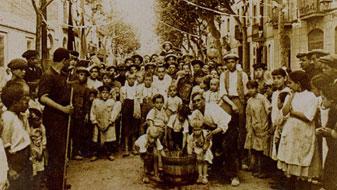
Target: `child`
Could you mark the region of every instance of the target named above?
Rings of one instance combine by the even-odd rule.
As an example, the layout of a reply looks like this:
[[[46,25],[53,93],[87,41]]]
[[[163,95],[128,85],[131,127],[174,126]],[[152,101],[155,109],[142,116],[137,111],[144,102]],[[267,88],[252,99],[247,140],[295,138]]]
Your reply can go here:
[[[146,117],[148,113],[152,108],[152,97],[156,94],[158,94],[158,90],[152,85],[153,83],[153,77],[151,73],[145,73],[144,79],[144,83],[137,86],[137,95],[135,95],[139,98],[141,106],[141,119],[140,123],[141,123],[140,129],[140,133],[141,135],[145,133],[146,131],[146,126],[145,121],[146,123]]]
[[[45,168],[46,150],[46,134],[44,125],[42,123],[42,113],[39,109],[35,108],[31,108],[29,109],[30,115],[29,114],[30,135],[32,143],[31,146],[31,156],[33,167],[33,185],[35,189],[39,189],[40,188],[43,172]]]
[[[197,158],[197,167],[199,178],[198,176],[197,183],[207,184],[208,182],[208,164],[212,164],[213,155],[211,151],[211,142],[209,138],[207,136],[207,131],[202,129],[203,123],[203,117],[202,113],[198,110],[195,110],[190,117],[190,122],[192,129],[192,133],[188,138],[188,148],[187,150],[188,154],[195,154]]]
[[[149,176],[153,171],[154,173],[154,178],[156,181],[160,181],[159,174],[159,164],[161,157],[165,155],[165,152],[163,151],[163,147],[159,139],[160,133],[157,127],[149,127],[147,130],[146,134],[145,134],[141,136],[136,140],[134,145],[136,150],[138,150],[143,161],[144,167],[144,173],[143,182],[145,183],[149,183]]]
[[[31,143],[29,134],[20,115],[28,109],[29,95],[29,88],[22,82],[13,82],[8,84],[2,89],[1,99],[3,103],[7,108],[7,112],[2,113],[3,127],[2,138],[8,161],[9,171],[8,173],[10,186],[11,189],[30,189],[32,186],[31,182],[32,174],[32,165],[30,159],[30,145]]]
[[[262,166],[264,159],[264,155],[269,155],[269,120],[268,116],[270,112],[271,107],[270,103],[265,96],[258,92],[258,82],[250,80],[247,84],[248,94],[250,97],[247,102],[246,113],[246,126],[247,132],[245,145],[245,149],[252,150],[253,158],[256,162],[251,164],[256,166],[254,173],[253,171],[253,176],[261,178],[267,177],[263,170],[263,166]]]
[[[168,120],[167,115],[163,107],[164,101],[164,97],[160,94],[156,94],[152,99],[153,104],[154,106],[149,112],[146,118],[147,123],[149,127],[154,127],[158,128],[160,140],[161,142],[166,143],[166,141],[164,141],[164,137],[166,137],[166,125]]]
[[[113,142],[116,141],[116,137],[115,122],[121,110],[121,103],[108,98],[110,97],[110,92],[111,88],[107,86],[102,86],[98,88],[100,94],[100,98],[95,99],[92,104],[90,116],[91,121],[94,126],[93,138],[93,142],[96,144],[96,148],[99,148],[99,144],[104,146],[107,155],[109,160],[112,161],[115,159],[112,152],[113,146]],[[94,161],[98,159],[96,151],[90,161]]]
[[[138,123],[139,123],[138,119],[134,117],[135,107],[135,101],[137,97],[136,94],[137,93],[136,76],[135,74],[128,74],[127,76],[127,80],[124,86],[121,88],[120,93],[120,99],[123,106],[122,109],[122,135],[124,138],[125,151],[123,154],[124,157],[129,156],[129,148],[133,148],[133,144],[136,139],[138,135]]]
[[[289,74],[288,85],[293,92],[290,96],[282,110],[283,117],[289,115],[283,126],[277,155],[278,161],[277,167],[282,170],[289,179],[289,186],[293,187],[293,179],[298,177],[302,179],[309,180],[316,177],[319,177],[320,171],[320,159],[318,155],[317,142],[315,134],[315,123],[314,118],[318,108],[318,103],[317,98],[310,90],[310,82],[305,72],[301,71],[294,71]],[[302,185],[309,185],[302,181]],[[309,187],[301,187],[301,189],[306,189]]]
[[[79,67],[76,69],[77,79],[73,85],[73,101],[74,111],[72,116],[71,139],[72,137],[73,147],[72,151],[75,160],[83,160],[83,154],[85,151],[84,140],[85,142],[85,135],[89,133],[84,125],[85,125],[85,117],[89,112],[90,107],[88,101],[90,89],[87,86],[87,79],[89,75],[89,71],[84,67]]]
[[[210,83],[209,86],[210,87],[209,90],[206,91],[203,96],[204,96],[206,104],[207,103],[214,103],[218,104],[221,99],[219,92],[219,79],[213,78],[208,82]]]
[[[167,123],[168,131],[168,140],[169,150],[183,150],[186,146],[187,136],[189,132],[189,128],[188,117],[190,111],[188,107],[181,105],[178,108],[177,112],[169,117],[168,124]]]
[[[168,117],[172,116],[171,115],[176,113],[178,109],[178,107],[182,105],[182,100],[181,98],[177,96],[177,89],[175,85],[170,85],[169,88],[169,95],[167,99],[165,109],[166,107],[166,112]]]

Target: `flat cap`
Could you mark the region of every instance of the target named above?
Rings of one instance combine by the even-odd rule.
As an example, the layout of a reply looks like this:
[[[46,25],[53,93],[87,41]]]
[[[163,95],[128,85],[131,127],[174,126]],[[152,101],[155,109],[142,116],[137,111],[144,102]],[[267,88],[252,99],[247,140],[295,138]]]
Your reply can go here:
[[[16,59],[14,59],[9,62],[8,67],[9,68],[12,70],[21,69],[26,69],[27,67],[27,63],[24,59],[18,58]]]
[[[22,55],[22,57],[26,59],[31,59],[29,58],[34,57],[38,55],[38,52],[35,50],[29,50],[25,51]]]
[[[184,59],[187,57],[192,58],[194,58],[194,56],[190,54],[185,54],[181,57]]]
[[[145,68],[147,68],[151,66],[154,67],[156,67],[156,64],[152,62],[147,62],[149,63],[145,63]]]
[[[305,57],[309,54],[307,53],[301,52],[297,54],[296,57],[299,58]]]
[[[166,63],[170,57],[172,57],[176,60],[177,60],[177,56],[174,54],[170,54],[166,55],[164,59],[165,61]]]
[[[335,54],[329,54],[331,55],[327,55],[319,58],[319,61],[320,63],[328,65],[329,67],[337,69],[337,55]]]
[[[79,52],[75,51],[70,51],[70,54],[75,57],[78,58],[79,56]]]
[[[314,49],[310,51],[306,54],[309,56],[311,56],[315,54],[316,55],[319,57],[325,56],[330,54],[329,53],[321,49]]]
[[[238,60],[239,58],[239,56],[238,55],[233,53],[228,53],[230,54],[226,54],[223,58],[223,60],[234,59]]]

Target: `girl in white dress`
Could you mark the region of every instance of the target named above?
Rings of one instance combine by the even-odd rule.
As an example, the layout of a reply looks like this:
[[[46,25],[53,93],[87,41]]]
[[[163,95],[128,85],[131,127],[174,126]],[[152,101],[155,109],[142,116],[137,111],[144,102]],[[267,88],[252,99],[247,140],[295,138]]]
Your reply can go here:
[[[318,106],[318,102],[316,96],[309,90],[310,86],[310,82],[305,72],[301,71],[295,71],[289,74],[289,80],[288,85],[291,89],[292,93],[282,110],[283,115],[287,117],[282,131],[277,158],[278,158],[278,168],[282,170],[287,177],[298,177],[302,179],[311,179],[319,176],[320,168],[319,169],[320,163],[317,147],[317,142],[315,134],[315,124],[314,119]],[[289,185],[293,187],[295,185],[290,183]],[[292,179],[291,182],[295,182]]]

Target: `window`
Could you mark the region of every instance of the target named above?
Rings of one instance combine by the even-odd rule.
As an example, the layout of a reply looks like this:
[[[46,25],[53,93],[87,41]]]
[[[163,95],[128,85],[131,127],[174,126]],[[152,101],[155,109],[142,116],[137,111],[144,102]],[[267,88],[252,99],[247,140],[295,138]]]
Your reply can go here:
[[[33,44],[33,39],[32,38],[28,38],[27,36],[26,40],[27,38],[27,50],[31,50],[34,49]]]
[[[0,67],[4,66],[5,62],[5,35],[1,33],[0,34]]]
[[[323,49],[324,47],[324,32],[320,29],[315,29],[311,31],[310,31],[308,35],[308,49],[309,51],[315,49]]]
[[[253,7],[253,25],[257,23],[256,22],[257,18],[256,20],[257,13],[256,10],[257,12],[257,8],[255,4]]]

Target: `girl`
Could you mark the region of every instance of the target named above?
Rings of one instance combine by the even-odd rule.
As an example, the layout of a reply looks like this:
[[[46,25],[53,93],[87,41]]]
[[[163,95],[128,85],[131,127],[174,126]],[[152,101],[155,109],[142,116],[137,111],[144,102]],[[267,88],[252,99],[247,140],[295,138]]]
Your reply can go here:
[[[1,116],[3,121],[3,129],[1,138],[2,138],[8,162],[9,169],[8,173],[10,186],[10,189],[20,190],[20,189],[24,190],[32,188],[31,180],[32,176],[32,164],[30,160],[30,145],[31,143],[29,134],[24,121],[21,116],[21,113],[25,112],[28,108],[29,96],[29,87],[22,82],[13,82],[8,84],[2,89],[1,99],[3,103],[7,108],[7,111],[3,112]]]
[[[207,136],[207,131],[202,129],[203,123],[203,117],[202,113],[198,110],[195,110],[190,117],[190,122],[192,129],[192,133],[188,138],[188,148],[187,150],[188,154],[195,154],[197,158],[197,169],[199,177],[198,176],[197,183],[207,184],[208,182],[208,164],[212,164],[213,155],[211,151],[211,142],[209,138]]]
[[[123,106],[122,109],[122,135],[124,138],[125,151],[123,154],[124,157],[129,156],[129,148],[132,148],[135,140],[138,135],[138,123],[139,123],[138,119],[134,117],[136,96],[137,89],[136,80],[136,75],[134,74],[128,74],[127,76],[127,80],[124,86],[121,88],[120,93],[120,99]]]
[[[182,150],[186,147],[186,143],[187,137],[189,130],[188,116],[190,111],[188,107],[181,105],[178,108],[177,113],[174,114],[169,117],[168,124],[167,123],[168,131],[168,141],[169,149],[172,150]]]
[[[169,95],[167,99],[165,107],[166,109],[167,116],[170,117],[171,115],[176,113],[178,109],[178,107],[182,105],[182,100],[181,98],[177,96],[177,89],[175,85],[170,85],[169,87],[169,91],[168,93]]]
[[[292,93],[282,110],[283,116],[289,115],[283,127],[280,140],[278,154],[277,153],[278,162],[277,166],[284,172],[286,176],[290,178],[289,183],[289,187],[294,187],[293,175],[304,179],[311,179],[315,177],[319,177],[320,167],[320,160],[318,154],[315,132],[315,124],[314,119],[318,106],[318,102],[316,97],[313,93],[309,91],[310,86],[310,82],[305,72],[301,71],[293,71],[289,75],[288,85],[292,91]],[[307,189],[307,187],[301,187],[301,189]],[[299,183],[302,185],[307,185],[305,184]]]
[[[30,132],[31,142],[32,140],[31,149],[31,157],[33,165],[33,184],[35,188],[35,189],[39,189],[40,187],[42,177],[44,169],[45,169],[46,143],[46,134],[44,125],[42,123],[42,112],[38,109],[34,108],[30,108],[29,110],[30,114],[29,118]]]
[[[163,110],[164,98],[161,94],[156,94],[152,99],[153,104],[154,106],[149,112],[146,118],[147,123],[149,127],[156,127],[160,133],[160,141],[166,144],[166,139],[164,139],[164,137],[166,138],[166,126],[168,119],[167,115],[164,109]]]
[[[325,108],[329,109],[328,114],[328,119],[325,127],[321,127],[316,130],[316,134],[324,136],[326,139],[328,147],[328,150],[324,166],[323,175],[323,187],[327,190],[337,190],[336,174],[337,176],[337,165],[336,161],[337,153],[337,120],[336,116],[337,112],[337,100],[336,96],[337,90],[337,85],[333,84],[328,88],[324,89],[322,95],[322,102]]]
[[[247,102],[246,113],[246,126],[247,132],[245,145],[245,149],[253,150],[253,160],[255,160],[256,170],[252,174],[257,177],[262,178],[266,177],[265,173],[264,173],[262,164],[264,160],[264,155],[269,155],[269,142],[268,144],[269,136],[269,120],[268,116],[270,112],[271,107],[270,103],[267,98],[258,92],[258,83],[255,81],[249,81],[247,84],[248,94],[250,97]],[[250,163],[253,165],[255,163]]]
[[[117,102],[109,98],[110,96],[110,92],[111,88],[107,86],[102,86],[98,88],[100,94],[100,98],[95,99],[92,104],[90,115],[90,120],[94,126],[93,137],[93,142],[96,146],[95,145],[96,151],[92,156],[91,161],[94,161],[98,159],[97,150],[100,146],[98,145],[103,145],[104,148],[109,160],[112,161],[115,159],[112,152],[113,146],[113,142],[116,141],[116,137],[115,122],[121,110],[121,106],[120,102]]]
[[[205,93],[203,94],[205,101],[205,102],[210,103],[219,103],[219,102],[221,99],[219,92],[219,79],[213,78],[209,81],[209,90],[205,91]]]

